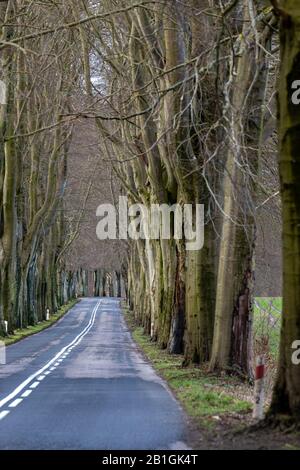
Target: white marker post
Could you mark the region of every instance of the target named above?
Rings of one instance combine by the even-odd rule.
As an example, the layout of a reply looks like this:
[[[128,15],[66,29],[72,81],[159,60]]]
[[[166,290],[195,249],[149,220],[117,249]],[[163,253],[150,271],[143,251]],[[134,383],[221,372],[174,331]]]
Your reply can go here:
[[[264,417],[264,387],[265,365],[264,356],[259,356],[256,361],[255,380],[255,389],[254,400],[253,419],[258,420],[262,420]]]
[[[1,79],[0,81],[0,105],[5,105],[6,103],[6,85]]]
[[[4,330],[7,335],[8,333],[8,321],[4,320]]]
[[[46,321],[49,321],[50,319],[50,312],[49,308],[47,308],[46,313]]]
[[[5,343],[2,341],[0,341],[0,365],[5,365],[6,363],[6,352]]]

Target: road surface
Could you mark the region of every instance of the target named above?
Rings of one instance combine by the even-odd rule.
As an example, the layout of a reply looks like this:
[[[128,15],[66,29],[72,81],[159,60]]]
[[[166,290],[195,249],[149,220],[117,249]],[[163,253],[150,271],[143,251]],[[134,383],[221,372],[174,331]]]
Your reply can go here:
[[[70,310],[58,323],[44,331],[6,348],[7,365],[0,365],[0,449],[99,449],[103,450],[126,449],[185,449],[186,421],[182,410],[164,383],[145,360],[132,339],[123,319],[118,300],[106,298],[85,298]]]

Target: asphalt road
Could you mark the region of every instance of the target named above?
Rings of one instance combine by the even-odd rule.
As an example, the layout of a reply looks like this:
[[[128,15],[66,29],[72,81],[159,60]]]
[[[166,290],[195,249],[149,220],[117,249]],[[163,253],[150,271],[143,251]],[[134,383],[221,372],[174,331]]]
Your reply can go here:
[[[185,449],[186,421],[182,410],[164,383],[145,360],[132,340],[124,321],[117,299],[85,298],[68,312],[56,325],[6,348],[7,365],[0,365],[0,449],[127,449],[155,449]]]

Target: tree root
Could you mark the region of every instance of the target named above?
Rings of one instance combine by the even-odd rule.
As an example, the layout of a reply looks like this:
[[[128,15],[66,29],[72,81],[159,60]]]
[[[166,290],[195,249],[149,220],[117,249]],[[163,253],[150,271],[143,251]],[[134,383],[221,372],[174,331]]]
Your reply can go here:
[[[263,424],[265,428],[277,429],[279,431],[285,434],[288,434],[296,432],[300,430],[300,423],[296,421],[294,417],[290,415],[284,414],[268,414],[264,420],[263,419]]]
[[[300,423],[295,420],[294,418],[289,415],[281,414],[275,415],[267,415],[265,419],[254,423],[241,429],[233,431],[233,435],[251,434],[257,432],[261,431],[272,430],[277,431],[283,434],[289,434],[296,433],[300,431]]]

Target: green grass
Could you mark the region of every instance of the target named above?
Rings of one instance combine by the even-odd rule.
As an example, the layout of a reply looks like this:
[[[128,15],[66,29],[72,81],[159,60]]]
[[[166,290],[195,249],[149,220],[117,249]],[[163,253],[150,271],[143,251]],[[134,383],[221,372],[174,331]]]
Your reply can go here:
[[[211,427],[217,422],[215,416],[221,417],[228,414],[249,412],[252,408],[252,403],[238,398],[233,394],[234,386],[238,384],[238,379],[231,377],[220,377],[208,373],[199,367],[182,368],[183,357],[180,355],[171,355],[158,347],[156,343],[152,342],[148,336],[143,334],[143,329],[135,326],[132,314],[125,309],[125,318],[130,329],[131,329],[133,338],[153,365],[157,371],[167,382],[189,415],[195,419],[199,424]]]
[[[17,342],[25,338],[34,334],[38,333],[43,330],[50,327],[66,314],[78,301],[74,299],[67,304],[61,307],[56,313],[51,316],[49,321],[42,321],[32,326],[28,326],[27,328],[19,329],[15,330],[13,335],[10,335],[6,337],[1,337],[1,341],[3,341],[6,346]]]

